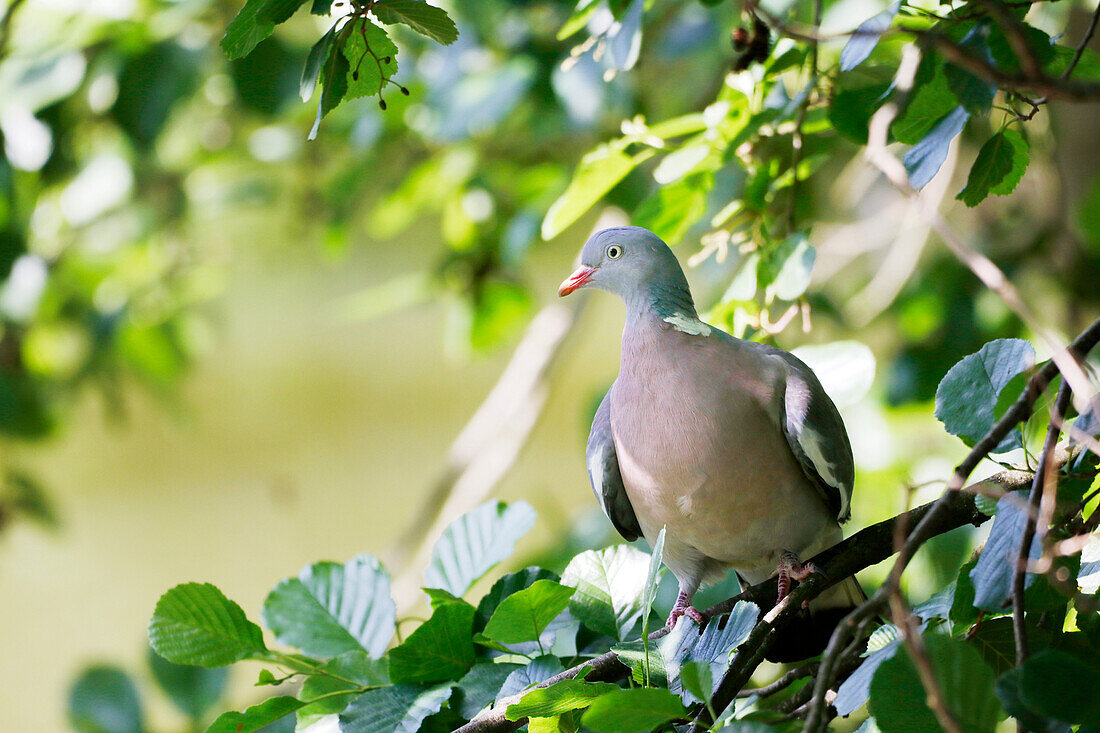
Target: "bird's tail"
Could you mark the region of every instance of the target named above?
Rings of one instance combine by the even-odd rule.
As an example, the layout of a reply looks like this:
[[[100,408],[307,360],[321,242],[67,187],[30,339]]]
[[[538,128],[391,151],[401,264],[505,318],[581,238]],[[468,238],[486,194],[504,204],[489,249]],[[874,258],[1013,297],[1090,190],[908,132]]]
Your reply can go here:
[[[849,612],[868,598],[856,578],[852,576],[827,589],[809,604],[809,608],[783,630],[767,655],[768,661],[780,663],[799,661],[820,654],[826,647],[834,629]]]

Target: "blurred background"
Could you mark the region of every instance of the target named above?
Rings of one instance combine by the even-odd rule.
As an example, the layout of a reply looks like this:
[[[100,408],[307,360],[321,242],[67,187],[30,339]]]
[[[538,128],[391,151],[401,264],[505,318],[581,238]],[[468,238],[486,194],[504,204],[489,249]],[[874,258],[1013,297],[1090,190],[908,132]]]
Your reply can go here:
[[[8,0],[0,22],[0,460],[1,731],[66,731],[69,688],[90,663],[120,666],[138,683],[149,730],[185,730],[186,721],[156,689],[146,665],[145,628],[158,595],[181,581],[213,581],[255,617],[269,588],[310,562],[371,552],[388,562],[406,613],[416,613],[419,535],[488,497],[531,502],[540,517],[516,561],[563,565],[572,552],[616,539],[592,498],[582,460],[590,415],[616,372],[622,304],[599,293],[556,304],[556,288],[594,226],[631,221],[658,186],[652,166],[636,168],[575,224],[543,242],[539,226],[583,155],[640,113],[653,121],[703,109],[734,60],[728,34],[740,21],[732,3],[657,0],[647,16],[634,69],[556,36],[575,3],[540,0],[443,3],[460,25],[460,41],[444,48],[396,30],[402,81],[411,94],[347,102],[326,118],[315,141],[306,141],[316,108],[298,99],[298,81],[307,51],[332,21],[300,13],[244,59],[229,63],[216,43],[241,4],[235,0]],[[749,249],[715,244],[704,209],[673,238],[704,312],[740,333],[802,350],[842,407],[858,460],[852,529],[934,496],[966,450],[932,415],[936,384],[951,365],[992,338],[1033,335],[931,236],[914,209],[868,167],[855,145],[834,134],[818,174],[800,189],[799,216],[812,224],[813,272],[786,321],[754,292],[729,294]],[[1096,105],[1051,105],[1030,122],[1032,165],[1015,193],[970,210],[953,200],[984,137],[963,134],[928,190],[969,245],[989,255],[1008,273],[1043,325],[1068,338],[1095,316],[1100,298],[1100,188],[1094,179],[1100,134]],[[915,600],[944,585],[980,538],[962,529],[931,542],[908,581]],[[1068,0],[1037,5],[1028,19],[1048,31],[1080,38],[1089,13]],[[825,27],[850,28],[887,5],[873,0],[840,0],[826,4]],[[235,670],[227,707],[258,700],[250,675]],[[728,201],[746,181],[735,159],[714,187]],[[511,363],[505,395],[466,426]],[[834,63],[842,43],[821,49]]]

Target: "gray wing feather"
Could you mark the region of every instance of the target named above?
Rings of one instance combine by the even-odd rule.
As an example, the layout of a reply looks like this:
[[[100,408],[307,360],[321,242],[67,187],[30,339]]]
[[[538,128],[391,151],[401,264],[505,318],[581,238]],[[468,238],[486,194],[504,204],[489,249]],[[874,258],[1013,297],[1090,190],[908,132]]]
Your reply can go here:
[[[811,369],[795,356],[787,352],[778,353],[789,367],[784,397],[783,430],[788,443],[806,475],[819,490],[828,505],[836,514],[839,521],[843,522],[850,518],[850,506],[854,480],[854,466],[850,442],[839,412]]]
[[[593,490],[602,509],[619,533],[628,541],[636,540],[642,533],[635,513],[627,495],[621,476],[613,439],[610,420],[610,391],[604,397],[595,414],[586,448],[586,463]]]

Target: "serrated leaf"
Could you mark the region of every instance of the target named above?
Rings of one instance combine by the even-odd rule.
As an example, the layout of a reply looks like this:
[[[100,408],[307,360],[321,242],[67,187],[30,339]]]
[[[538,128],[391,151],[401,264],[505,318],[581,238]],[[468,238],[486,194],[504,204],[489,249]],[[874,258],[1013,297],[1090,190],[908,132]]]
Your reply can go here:
[[[1000,708],[993,691],[994,675],[975,650],[962,642],[945,635],[932,633],[925,635],[927,653],[942,692],[942,702],[952,713],[964,731],[976,733],[992,733],[997,724]],[[868,708],[882,730],[903,733],[938,732],[940,728],[934,715],[926,704],[927,696],[908,653],[899,653],[883,662],[874,673]]]
[[[669,688],[673,693],[680,694],[685,702],[693,702],[695,697],[685,693],[680,676],[680,667],[687,662],[700,662],[709,665],[712,680],[720,680],[730,662],[731,656],[742,642],[748,638],[758,619],[760,610],[754,603],[742,601],[737,603],[726,619],[714,619],[699,633],[695,623],[679,622],[659,644]]]
[[[560,581],[560,576],[550,570],[539,567],[529,567],[519,571],[504,575],[494,583],[487,594],[478,601],[475,628],[483,629],[501,602],[510,595],[529,587],[538,580],[551,580],[555,582]]]
[[[506,711],[506,719],[513,721],[526,717],[550,717],[572,710],[586,707],[603,695],[619,690],[619,686],[604,682],[587,682],[575,679],[566,679],[544,688],[535,688],[525,694],[519,702],[509,705]]]
[[[497,692],[496,698],[497,702],[523,691],[533,685],[538,684],[565,670],[559,659],[551,654],[537,657],[525,666],[511,673]]]
[[[1030,656],[1022,667],[1018,680],[1021,698],[1029,709],[1039,714],[1067,724],[1081,724],[1085,726],[1100,726],[1100,665],[1094,657],[1086,659],[1078,654],[1056,649],[1047,649]]]
[[[680,666],[680,679],[684,690],[690,693],[696,698],[706,703],[710,702],[713,694],[714,682],[712,671],[710,666],[707,662],[699,660],[691,660]]]
[[[312,97],[318,83],[321,71],[331,52],[337,33],[337,26],[333,25],[311,48],[304,65],[299,87],[299,91],[302,101],[306,102]]]
[[[890,26],[900,7],[900,0],[892,4],[886,9],[860,24],[849,39],[841,53],[840,60],[841,71],[849,71],[855,68],[867,58],[875,48],[883,34]]]
[[[396,683],[427,683],[458,679],[475,663],[472,633],[475,608],[463,602],[446,604],[437,608],[429,619],[419,627],[401,644],[390,651],[390,677]]]
[[[666,690],[655,688],[618,689],[594,700],[580,720],[584,726],[598,733],[644,733],[675,719],[686,717],[687,711],[677,697]]]
[[[464,718],[471,719],[495,700],[498,692],[512,673],[522,669],[522,665],[509,663],[484,663],[473,666],[458,682],[457,686],[459,693],[457,704],[452,700],[451,706]]]
[[[85,669],[70,689],[68,705],[68,719],[73,728],[80,733],[141,733],[144,729],[141,701],[133,681],[124,671],[113,667],[97,666]]]
[[[915,144],[921,141],[939,121],[958,106],[958,102],[948,85],[942,59],[937,55],[923,58],[914,83],[914,88],[905,107],[891,125],[891,133],[900,143]]]
[[[303,682],[298,696],[303,702],[310,703],[298,711],[299,721],[342,712],[355,694],[361,692],[363,688],[389,686],[388,659],[374,659],[363,650],[346,652],[332,659],[321,668],[323,673],[310,675]],[[342,691],[348,695],[337,695]]]
[[[419,0],[378,0],[370,7],[380,21],[386,24],[404,24],[419,34],[444,45],[449,45],[458,39],[458,32],[454,22],[443,9]]]
[[[181,665],[172,663],[150,650],[148,657],[149,666],[157,683],[176,707],[193,720],[202,720],[206,712],[221,698],[225,691],[228,674],[226,669],[208,669],[192,665]]]
[[[230,23],[221,41],[221,46],[229,59],[241,58],[251,52],[256,46],[273,32],[275,26],[289,19],[305,0],[248,0]]]
[[[917,190],[921,189],[936,175],[947,156],[951,142],[959,135],[970,116],[966,109],[961,105],[956,107],[943,118],[915,145],[904,155],[903,162],[909,176],[910,185]]]
[[[381,99],[387,81],[398,72],[397,49],[385,30],[364,18],[353,18],[347,25],[348,33],[339,33],[338,42],[342,55],[346,59],[348,68],[346,75],[347,90],[344,97],[348,99],[377,95]]]
[[[456,596],[461,596],[490,569],[511,555],[516,542],[533,526],[536,514],[530,505],[521,501],[508,505],[494,500],[486,503],[457,519],[445,530],[433,549],[431,563],[425,572],[425,586],[446,590]]]
[[[231,711],[222,714],[206,729],[206,733],[252,733],[294,712],[306,704],[292,696],[276,696],[268,699],[241,712]]]
[[[970,207],[976,206],[990,194],[1006,195],[1012,192],[1021,179],[1028,164],[1029,156],[1029,145],[1021,134],[1015,130],[1006,129],[990,137],[981,148],[969,174],[967,184],[956,197]]]
[[[937,387],[935,414],[948,432],[959,437],[968,446],[974,445],[992,428],[995,418],[994,412],[1000,392],[1014,376],[1034,365],[1035,353],[1030,343],[1021,339],[999,339],[987,343],[976,353],[966,356],[951,368]],[[1020,446],[1020,435],[1016,432],[1009,434],[993,451],[1004,452]]]
[[[998,509],[988,538],[976,565],[969,575],[975,589],[974,604],[977,608],[992,612],[1002,611],[1011,593],[1017,559],[1019,555],[1022,532],[1028,516],[1026,491],[1009,492],[998,501]],[[1042,551],[1042,545],[1037,536],[1033,541],[1029,556],[1031,560],[1037,559]],[[1028,586],[1034,579],[1034,575],[1029,573],[1025,579]]]
[[[384,654],[395,630],[395,605],[390,596],[390,577],[377,559],[367,554],[361,554],[344,565],[332,562],[321,562],[305,567],[297,577],[284,580],[271,591],[264,603],[263,615],[266,624],[280,642],[301,649],[305,654],[322,657],[333,657],[344,652],[363,649],[376,658]]]
[[[445,684],[426,689],[418,686],[400,685],[368,691],[353,700],[339,717],[339,728],[342,733],[417,733],[426,718],[438,712],[451,695],[451,685]]]
[[[583,215],[628,174],[636,167],[653,156],[657,152],[652,149],[646,149],[634,155],[628,155],[620,147],[604,144],[583,156],[566,190],[550,207],[542,223],[541,232],[543,239],[548,240],[556,236]]]
[[[621,640],[628,635],[641,615],[643,597],[650,556],[626,544],[597,551],[586,551],[573,558],[563,572],[561,584],[577,588],[569,606],[572,614],[590,629]]]
[[[546,628],[567,606],[576,589],[564,586],[552,580],[544,579],[535,582],[530,587],[512,594],[503,600],[493,614],[484,630],[485,636],[498,642],[506,644],[538,640]]]
[[[185,583],[170,589],[158,601],[149,626],[149,641],[155,651],[169,661],[179,664],[189,664],[211,667],[225,666],[250,657],[261,655],[267,652],[261,629],[247,619],[239,605],[229,599],[216,587],[207,583]]]

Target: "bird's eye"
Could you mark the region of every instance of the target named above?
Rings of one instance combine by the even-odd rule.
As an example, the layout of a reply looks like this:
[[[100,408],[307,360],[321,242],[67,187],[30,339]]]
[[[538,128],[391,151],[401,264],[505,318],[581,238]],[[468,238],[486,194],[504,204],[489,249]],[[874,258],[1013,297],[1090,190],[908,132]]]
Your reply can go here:
[[[607,258],[612,260],[617,259],[621,256],[623,251],[621,247],[613,244],[608,247],[606,251]]]

